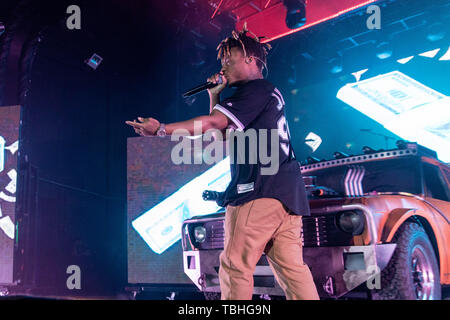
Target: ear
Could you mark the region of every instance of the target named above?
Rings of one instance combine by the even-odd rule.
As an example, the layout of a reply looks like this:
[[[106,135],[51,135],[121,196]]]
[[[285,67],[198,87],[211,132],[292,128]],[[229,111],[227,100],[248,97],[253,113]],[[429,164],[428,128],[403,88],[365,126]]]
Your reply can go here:
[[[249,57],[245,59],[245,62],[248,64],[250,64],[252,60],[252,57]]]

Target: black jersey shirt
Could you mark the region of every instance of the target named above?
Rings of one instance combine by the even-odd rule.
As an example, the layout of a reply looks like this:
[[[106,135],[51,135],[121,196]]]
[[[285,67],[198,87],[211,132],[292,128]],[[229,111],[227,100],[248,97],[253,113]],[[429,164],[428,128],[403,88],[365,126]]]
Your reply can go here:
[[[271,83],[263,79],[256,79],[238,85],[233,95],[217,104],[214,108],[227,116],[233,124],[232,128],[245,134],[248,130],[256,131],[257,141],[245,140],[245,163],[237,161],[238,143],[234,143],[231,160],[231,181],[224,194],[219,205],[225,206],[229,205],[236,206],[260,198],[274,198],[280,200],[291,214],[309,216],[310,212],[304,184],[298,163],[291,145],[290,136],[285,114],[285,103],[282,95]],[[259,154],[259,150],[262,128],[267,130],[267,154],[269,158],[275,150],[271,150],[271,134],[278,134],[279,138],[278,149],[278,160],[279,166],[276,174],[262,174],[261,168],[270,167],[270,164],[263,164],[258,154],[256,163],[250,161],[249,153],[254,153],[256,148],[250,148],[256,144]]]

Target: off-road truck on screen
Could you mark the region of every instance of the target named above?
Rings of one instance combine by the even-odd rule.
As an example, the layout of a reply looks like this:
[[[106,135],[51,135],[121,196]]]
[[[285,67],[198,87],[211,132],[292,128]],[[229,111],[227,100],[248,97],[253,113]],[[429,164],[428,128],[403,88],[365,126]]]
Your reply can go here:
[[[337,298],[358,293],[373,299],[441,299],[442,286],[450,284],[450,255],[448,251],[450,244],[450,166],[436,159],[436,153],[413,143],[398,141],[396,150],[376,151],[365,146],[363,155],[351,156],[336,152],[335,159],[318,161],[310,157],[307,164],[301,165],[301,170],[308,192],[312,216],[303,217],[302,239],[304,247],[304,260],[311,269],[319,294],[323,298]],[[206,298],[218,298],[220,291],[218,275],[219,258],[224,242],[224,221],[225,209],[216,213],[185,220],[182,229],[183,262],[185,272],[197,287],[205,293]],[[272,297],[285,296],[277,283],[264,254],[257,264],[254,274],[254,294]]]

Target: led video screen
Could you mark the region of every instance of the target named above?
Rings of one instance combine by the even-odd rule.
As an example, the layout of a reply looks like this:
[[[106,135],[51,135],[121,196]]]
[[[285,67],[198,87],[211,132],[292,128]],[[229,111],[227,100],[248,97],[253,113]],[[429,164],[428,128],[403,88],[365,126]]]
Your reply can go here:
[[[185,138],[178,141],[171,141],[171,137],[138,137],[128,139],[127,154],[127,197],[128,266],[128,283],[133,284],[192,284],[183,271],[181,241],[181,228],[183,220],[196,216],[214,213],[222,209],[214,202],[202,200],[203,190],[224,191],[231,179],[229,162],[229,158],[224,158],[212,152],[215,160],[208,156],[208,146],[212,144],[201,139]],[[224,143],[219,143],[218,147],[225,149]],[[175,159],[180,154],[183,159]],[[183,152],[178,148],[183,145]]]
[[[395,149],[397,140],[416,142],[436,152],[439,160],[450,163],[450,88],[448,78],[450,70],[450,48],[445,45],[439,49],[400,59],[391,59],[373,65],[369,64],[361,71],[345,70],[340,78],[328,78],[299,89],[297,93],[286,94],[286,99],[295,120],[289,119],[292,131],[294,148],[300,160],[305,163],[307,155],[319,159],[332,159],[335,151],[351,155],[361,154],[364,146],[379,150]]]
[[[12,107],[0,107],[0,284],[11,284],[13,281],[13,265],[15,233],[16,181],[17,183],[17,163],[19,143],[20,106],[14,106]]]
[[[437,152],[442,161],[450,161],[450,98],[445,95],[430,88],[398,71],[388,73],[344,86],[338,93],[337,97],[384,126],[388,130],[407,140],[415,141]]]

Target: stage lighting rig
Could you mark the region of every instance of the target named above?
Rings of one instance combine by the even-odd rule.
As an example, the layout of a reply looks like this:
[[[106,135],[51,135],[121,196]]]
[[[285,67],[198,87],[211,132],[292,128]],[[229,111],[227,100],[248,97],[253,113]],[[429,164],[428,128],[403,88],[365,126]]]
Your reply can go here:
[[[309,166],[309,164],[314,164],[319,162],[322,161],[317,158],[310,156],[308,158],[307,156],[306,162]]]
[[[290,29],[296,29],[302,27],[306,22],[306,10],[307,0],[283,0],[283,3],[287,10],[286,19],[286,26]]]
[[[398,140],[396,143],[396,145],[398,149],[402,149],[403,150],[408,148],[408,143],[406,141],[402,140]]]
[[[5,27],[4,23],[0,22],[0,36],[4,33],[5,29]]]
[[[333,153],[335,159],[342,159],[348,157],[349,157],[349,155],[342,152],[336,151],[338,152],[334,152],[334,155]]]
[[[368,146],[364,146],[362,149],[363,153],[366,154],[371,154],[379,152],[377,151],[372,148]]]

